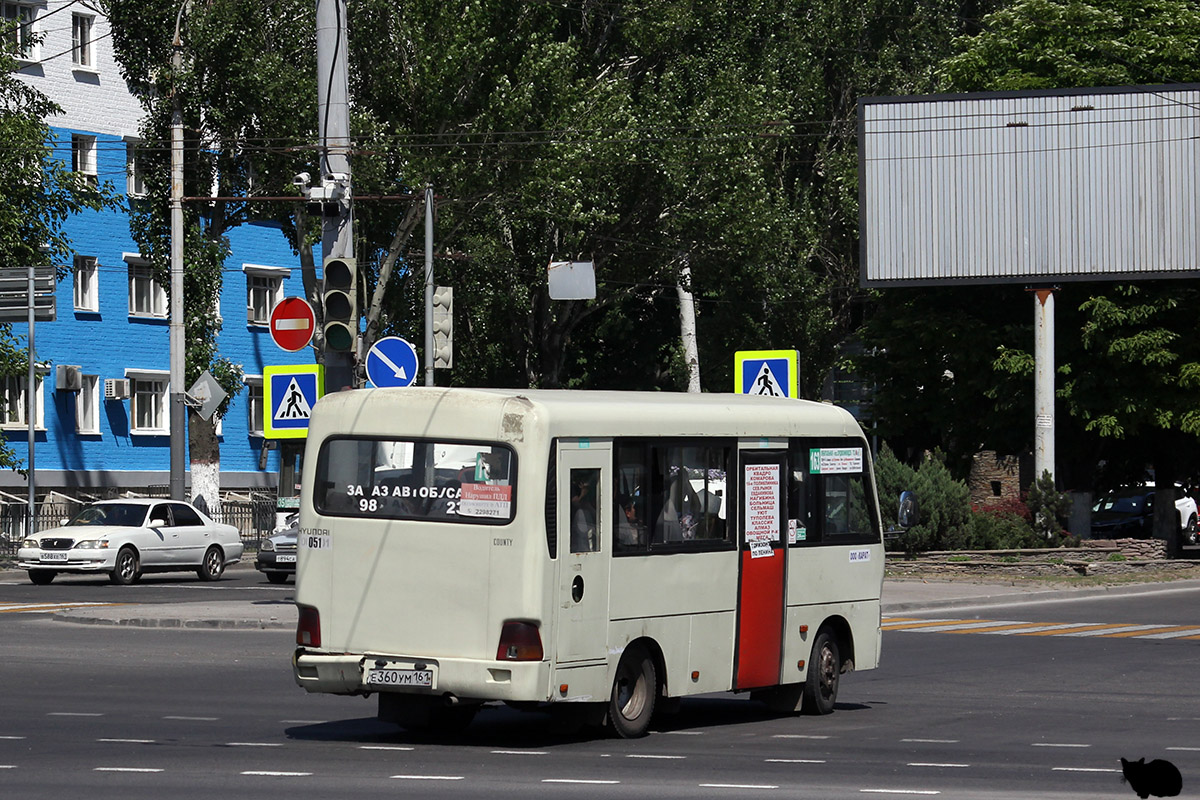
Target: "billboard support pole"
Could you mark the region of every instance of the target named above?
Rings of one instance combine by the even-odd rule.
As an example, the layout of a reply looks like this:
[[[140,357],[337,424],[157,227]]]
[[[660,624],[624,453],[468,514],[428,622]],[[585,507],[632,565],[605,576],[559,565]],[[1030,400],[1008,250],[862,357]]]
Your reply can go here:
[[[1035,344],[1034,348],[1035,364],[1035,481],[1048,471],[1053,478],[1055,472],[1055,393],[1054,332],[1054,288],[1039,288],[1034,291],[1035,301]]]

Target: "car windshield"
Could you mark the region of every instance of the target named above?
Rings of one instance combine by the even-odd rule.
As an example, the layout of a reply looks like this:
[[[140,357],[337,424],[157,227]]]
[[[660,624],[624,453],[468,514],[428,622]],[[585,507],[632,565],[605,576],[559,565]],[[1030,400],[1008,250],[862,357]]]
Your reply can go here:
[[[88,506],[76,514],[66,525],[71,526],[104,525],[117,526],[140,526],[144,524],[147,506],[141,504],[121,503],[113,503]]]
[[[1093,512],[1140,513],[1143,506],[1143,495],[1108,495],[1101,499],[1093,508]]]

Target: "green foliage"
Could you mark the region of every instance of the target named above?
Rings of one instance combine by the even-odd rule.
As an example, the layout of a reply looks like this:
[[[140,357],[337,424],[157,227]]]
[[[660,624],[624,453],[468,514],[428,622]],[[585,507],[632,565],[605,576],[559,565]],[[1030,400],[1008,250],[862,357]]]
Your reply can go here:
[[[1127,560],[1126,556],[1121,553],[1111,553],[1107,556],[1106,560],[1110,562],[1123,562]]]
[[[1062,535],[1066,521],[1071,509],[1072,502],[1069,495],[1056,489],[1054,479],[1048,471],[1044,471],[1030,486],[1027,495],[1026,503],[1031,513],[1034,528],[1047,540],[1051,540]]]

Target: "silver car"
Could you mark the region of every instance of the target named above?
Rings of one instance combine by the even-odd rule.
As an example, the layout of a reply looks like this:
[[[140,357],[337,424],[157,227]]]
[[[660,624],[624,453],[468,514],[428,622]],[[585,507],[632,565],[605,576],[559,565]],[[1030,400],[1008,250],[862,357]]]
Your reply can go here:
[[[146,572],[195,570],[201,580],[216,581],[226,567],[239,561],[244,550],[239,532],[235,527],[215,522],[189,503],[154,499],[128,499],[98,502],[85,507],[61,527],[41,531],[23,540],[17,554],[18,567],[28,570],[30,580],[35,584],[49,584],[58,573],[91,574],[107,573],[114,583],[126,585],[136,582]]]
[[[298,514],[292,514],[287,519],[286,523],[275,530],[271,536],[262,540],[256,559],[255,568],[265,574],[269,582],[276,584],[285,583],[289,576],[295,576],[298,538]]]

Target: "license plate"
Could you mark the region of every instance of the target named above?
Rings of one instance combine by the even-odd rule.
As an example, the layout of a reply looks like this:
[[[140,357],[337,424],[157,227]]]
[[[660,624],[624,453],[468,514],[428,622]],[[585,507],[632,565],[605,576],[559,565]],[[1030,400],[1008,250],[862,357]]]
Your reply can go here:
[[[42,562],[68,562],[68,552],[63,551],[61,552],[41,552],[39,560]]]
[[[366,671],[365,680],[366,685],[383,686],[407,686],[433,688],[433,670],[392,669],[371,669]]]
[[[276,564],[292,564],[296,563],[296,554],[288,554],[286,555],[276,555]]]

